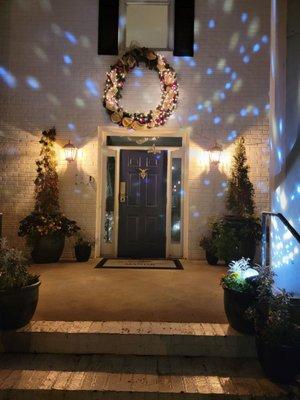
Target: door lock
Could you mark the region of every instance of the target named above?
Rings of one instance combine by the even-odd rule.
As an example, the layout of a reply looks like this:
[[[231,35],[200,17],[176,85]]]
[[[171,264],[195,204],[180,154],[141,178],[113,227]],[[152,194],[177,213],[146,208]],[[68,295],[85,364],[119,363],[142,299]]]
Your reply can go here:
[[[119,195],[120,203],[125,203],[126,201],[126,182],[120,182],[120,193]]]

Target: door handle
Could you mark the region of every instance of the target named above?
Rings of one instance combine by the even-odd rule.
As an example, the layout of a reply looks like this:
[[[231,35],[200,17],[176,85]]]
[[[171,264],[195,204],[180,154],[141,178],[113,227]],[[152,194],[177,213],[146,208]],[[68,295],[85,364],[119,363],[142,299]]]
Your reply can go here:
[[[120,203],[125,203],[126,201],[126,182],[120,182],[120,192],[119,197]]]

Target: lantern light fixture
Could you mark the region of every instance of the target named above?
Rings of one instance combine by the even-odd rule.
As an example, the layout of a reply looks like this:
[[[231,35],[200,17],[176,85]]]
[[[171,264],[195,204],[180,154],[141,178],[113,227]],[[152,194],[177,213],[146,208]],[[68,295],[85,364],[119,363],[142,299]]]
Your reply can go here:
[[[223,149],[221,145],[216,142],[215,143],[210,149],[209,152],[209,157],[210,163],[214,165],[218,165],[220,163],[221,155]]]
[[[70,141],[65,145],[63,147],[65,156],[65,160],[69,163],[75,160],[76,156],[77,149]]]

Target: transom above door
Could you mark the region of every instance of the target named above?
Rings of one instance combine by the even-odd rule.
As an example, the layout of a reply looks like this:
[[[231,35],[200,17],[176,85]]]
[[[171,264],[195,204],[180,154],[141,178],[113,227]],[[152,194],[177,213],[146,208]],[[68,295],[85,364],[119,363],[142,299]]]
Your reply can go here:
[[[162,151],[156,154],[150,153],[146,150],[121,150],[120,157],[120,182],[119,205],[119,226],[118,257],[143,258],[164,258],[166,255],[166,205],[167,151]]]

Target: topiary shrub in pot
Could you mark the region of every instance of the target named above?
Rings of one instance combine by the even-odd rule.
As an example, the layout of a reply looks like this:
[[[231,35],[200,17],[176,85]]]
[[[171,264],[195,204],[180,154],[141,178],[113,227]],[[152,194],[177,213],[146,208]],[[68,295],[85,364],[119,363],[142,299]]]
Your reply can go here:
[[[250,334],[254,334],[254,324],[247,316],[246,311],[255,303],[255,287],[249,282],[248,278],[259,275],[258,274],[257,270],[251,267],[249,260],[243,258],[238,261],[232,261],[229,265],[229,269],[227,274],[221,278],[221,284],[224,290],[224,306],[226,315],[230,326],[241,333]]]
[[[26,325],[31,319],[35,312],[38,300],[40,282],[38,276],[31,274],[27,271],[28,262],[21,252],[13,248],[9,248],[5,239],[0,239],[0,330],[18,329]]]
[[[254,306],[249,309],[249,318],[253,320],[255,325],[257,355],[261,365],[267,377],[276,382],[281,383],[289,383],[293,382],[300,371],[300,333],[299,328],[291,318],[290,311],[291,294],[283,290],[274,289],[274,274],[270,267],[268,266],[263,269],[258,278],[257,285],[257,300]]]
[[[58,175],[56,169],[57,166],[54,145],[56,134],[55,128],[43,132],[40,140],[41,148],[40,157],[36,162],[37,170],[37,175],[35,181],[35,204],[34,211],[21,221],[18,234],[27,237],[28,243],[32,248],[31,256],[34,262],[39,263],[53,263],[58,261],[63,251],[66,236],[70,236],[77,232],[80,228],[77,226],[76,222],[69,219],[60,212],[58,182]]]
[[[92,242],[86,239],[84,239],[84,237],[80,235],[78,235],[76,239],[74,248],[75,250],[75,256],[77,261],[80,262],[85,262],[89,260],[91,254],[92,246]]]
[[[261,237],[261,229],[259,219],[254,216],[255,208],[254,198],[255,194],[254,188],[249,178],[249,170],[250,168],[247,162],[246,150],[244,137],[240,137],[237,142],[233,158],[233,162],[231,170],[231,175],[228,182],[228,190],[226,200],[226,207],[229,213],[229,214],[224,217],[224,223],[229,227],[235,230],[235,234],[239,242],[238,249],[239,255],[248,258],[252,261],[254,258],[257,244]]]

